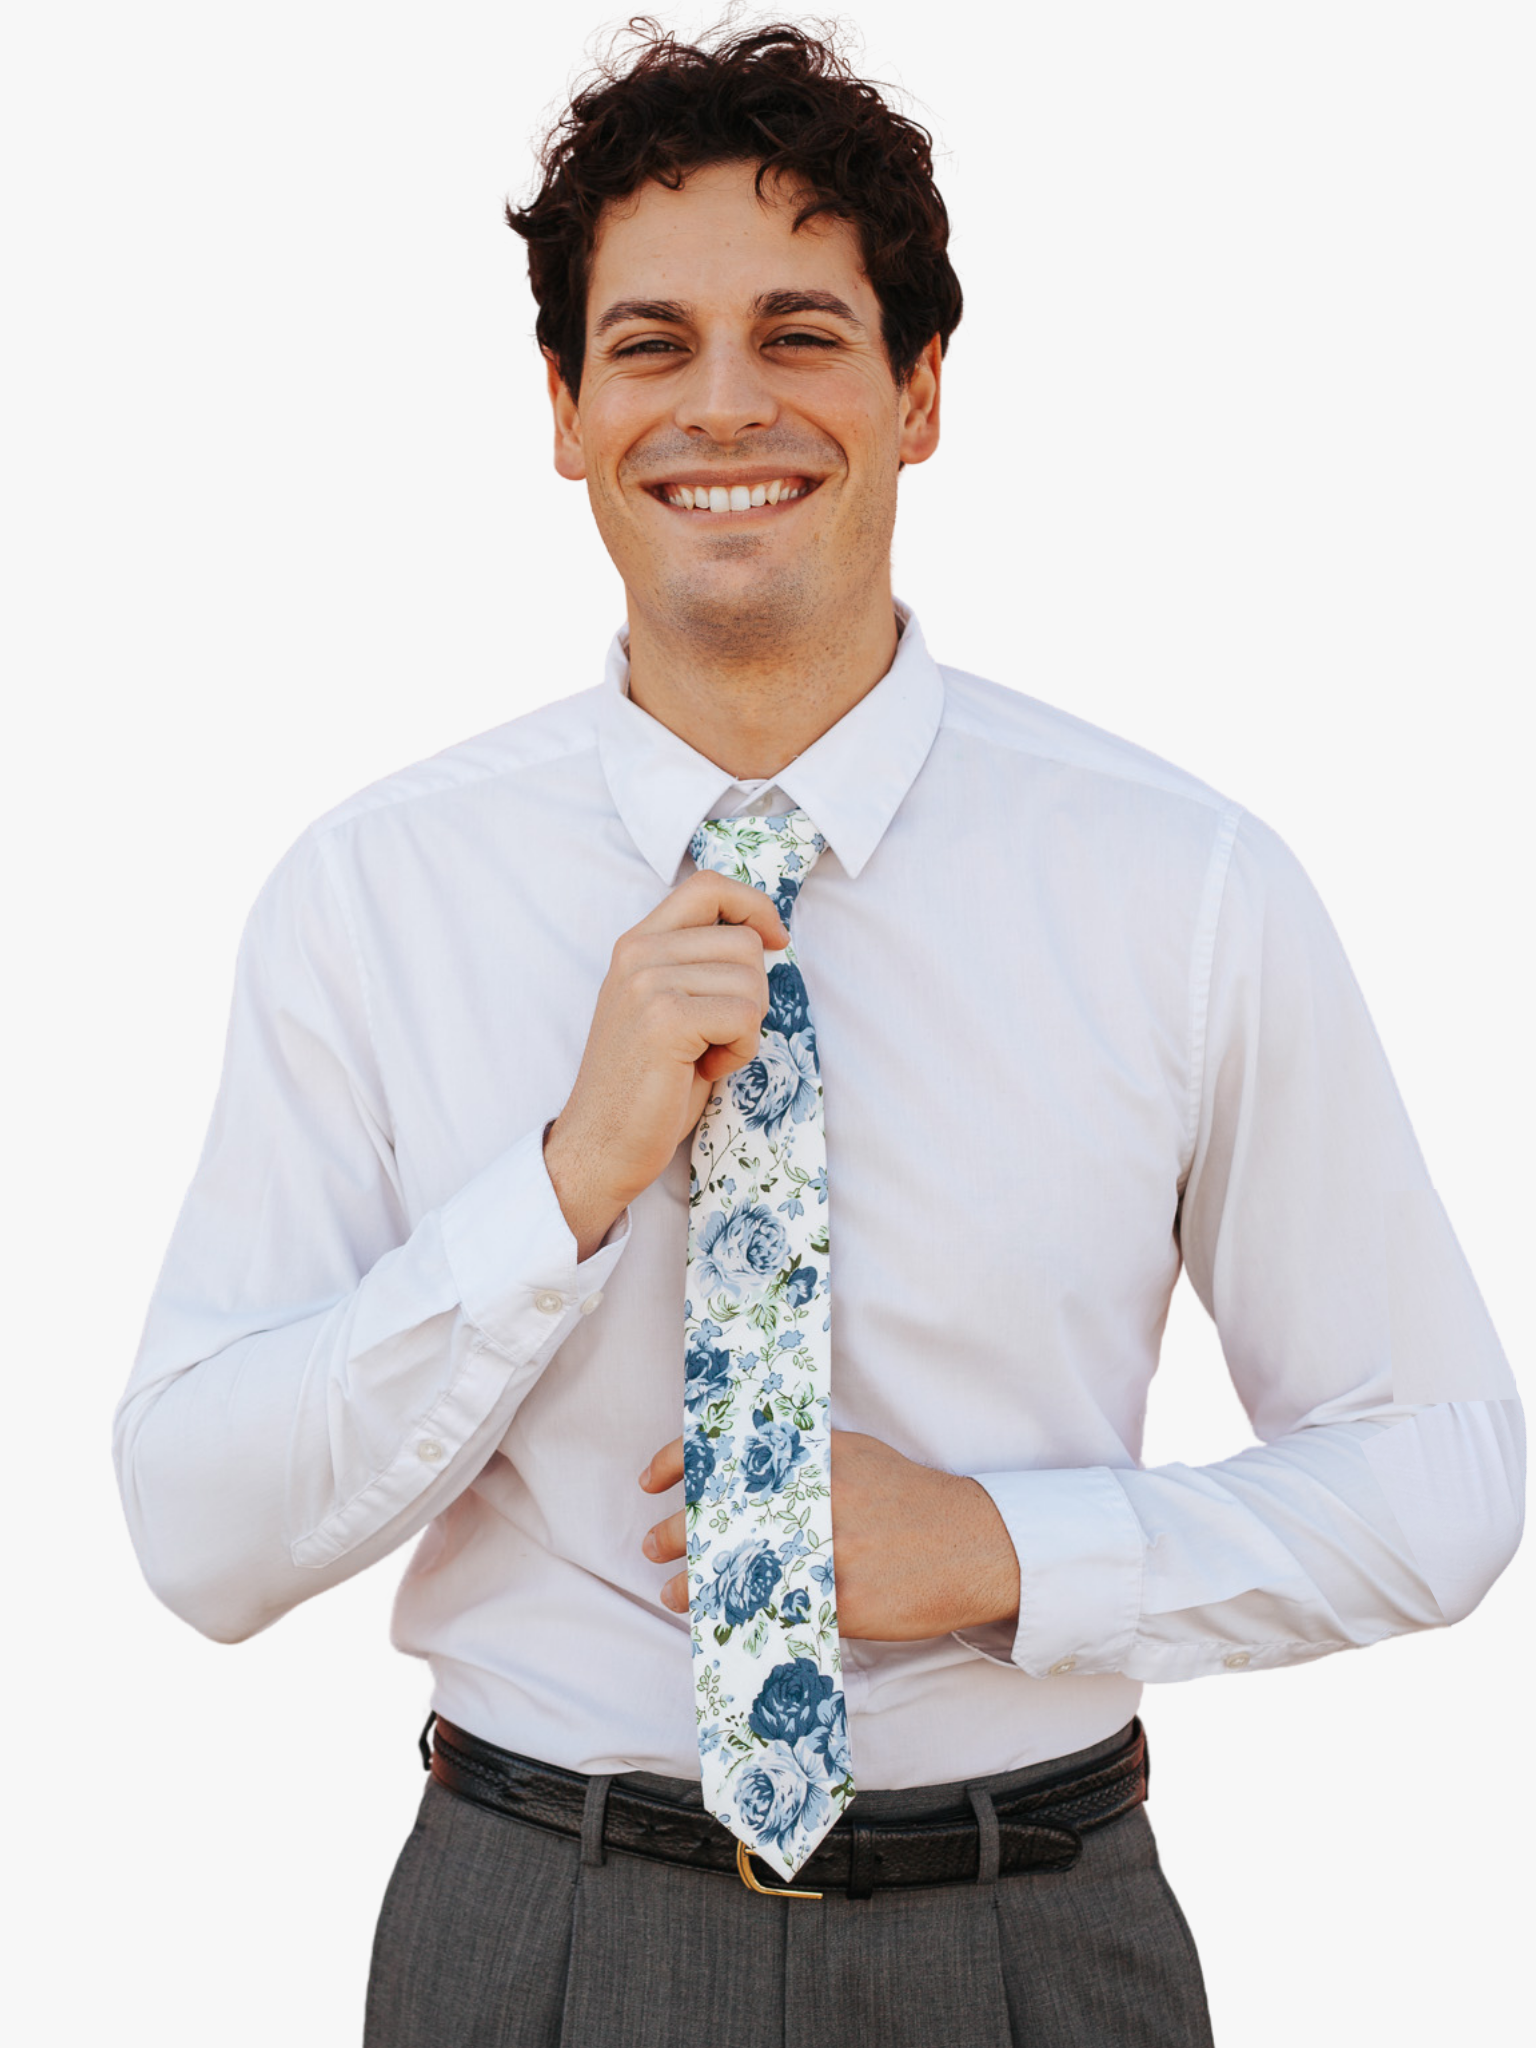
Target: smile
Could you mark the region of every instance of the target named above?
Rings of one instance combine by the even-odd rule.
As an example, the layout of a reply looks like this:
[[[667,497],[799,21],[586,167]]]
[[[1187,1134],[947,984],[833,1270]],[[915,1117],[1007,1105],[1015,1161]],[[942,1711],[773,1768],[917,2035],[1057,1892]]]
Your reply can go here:
[[[669,481],[648,487],[652,496],[673,509],[711,514],[742,513],[758,508],[792,502],[808,495],[819,485],[820,479],[792,475],[753,483],[716,484],[688,483]]]

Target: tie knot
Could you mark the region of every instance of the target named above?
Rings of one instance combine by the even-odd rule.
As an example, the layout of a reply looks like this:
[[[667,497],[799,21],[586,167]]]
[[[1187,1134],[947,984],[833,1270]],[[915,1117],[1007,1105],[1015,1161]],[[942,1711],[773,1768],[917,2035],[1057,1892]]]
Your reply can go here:
[[[689,850],[697,866],[740,880],[772,897],[786,927],[799,889],[827,844],[804,810],[797,809],[772,818],[745,816],[706,821],[694,834]]]

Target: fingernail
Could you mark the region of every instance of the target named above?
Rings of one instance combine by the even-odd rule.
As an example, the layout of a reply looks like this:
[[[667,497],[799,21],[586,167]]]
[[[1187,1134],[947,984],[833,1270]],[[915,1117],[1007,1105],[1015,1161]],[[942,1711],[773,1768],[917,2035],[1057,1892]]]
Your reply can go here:
[[[647,1485],[650,1475],[650,1466],[648,1465],[639,1476],[638,1484],[643,1488]]]
[[[645,1536],[642,1543],[642,1548],[647,1557],[654,1557],[656,1549],[655,1532],[650,1530]]]

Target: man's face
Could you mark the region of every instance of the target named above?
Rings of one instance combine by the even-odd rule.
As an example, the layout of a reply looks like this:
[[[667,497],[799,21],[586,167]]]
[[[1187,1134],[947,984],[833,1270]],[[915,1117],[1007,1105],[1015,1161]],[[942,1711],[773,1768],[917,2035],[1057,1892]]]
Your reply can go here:
[[[770,182],[759,200],[753,165],[732,163],[695,171],[677,192],[651,182],[604,217],[591,269],[583,381],[577,402],[551,371],[560,474],[587,482],[594,515],[631,600],[670,629],[746,653],[775,635],[834,620],[842,607],[887,588],[898,465],[924,459],[937,443],[938,347],[934,342],[905,386],[897,386],[881,339],[879,302],[862,268],[857,236],[841,221],[820,219],[794,231],[795,194]]]

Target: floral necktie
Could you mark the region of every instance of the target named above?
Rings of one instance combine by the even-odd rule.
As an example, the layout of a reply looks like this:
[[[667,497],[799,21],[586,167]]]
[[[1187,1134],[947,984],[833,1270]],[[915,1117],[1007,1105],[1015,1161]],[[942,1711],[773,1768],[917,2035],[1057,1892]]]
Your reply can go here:
[[[770,1002],[756,1059],[726,1078],[707,1104],[693,1141],[686,1295],[685,1492],[695,1697],[705,1805],[747,1848],[791,1879],[854,1794],[840,1659],[831,1539],[829,1402],[830,1326],[826,1152],[818,1056],[806,989],[791,943],[769,967]],[[705,823],[690,844],[695,863],[764,890],[788,929],[795,898],[826,843],[803,810],[772,818],[741,817]]]

